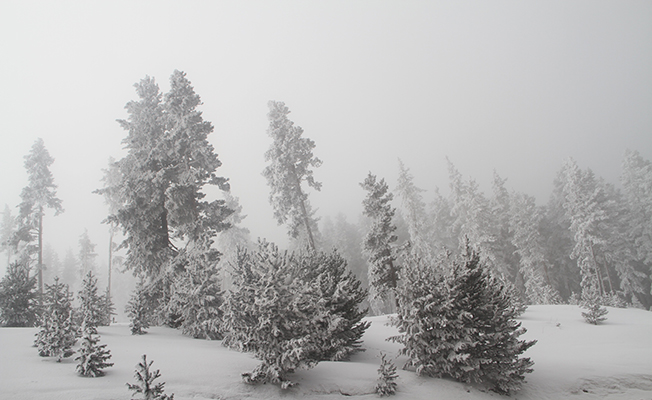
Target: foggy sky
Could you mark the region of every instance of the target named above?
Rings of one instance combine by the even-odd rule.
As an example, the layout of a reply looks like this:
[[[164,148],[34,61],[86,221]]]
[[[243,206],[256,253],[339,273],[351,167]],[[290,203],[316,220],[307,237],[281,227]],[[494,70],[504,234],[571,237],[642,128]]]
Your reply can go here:
[[[67,247],[78,253],[78,239],[86,227],[100,254],[99,265],[105,262],[108,232],[100,222],[108,213],[101,197],[90,192],[102,186],[100,180],[109,156],[123,157],[121,141],[127,134],[114,120],[127,117],[124,104],[137,98],[132,85],[147,75],[155,77],[163,92],[168,91],[168,78],[175,69],[183,70],[204,102],[202,115],[216,127],[209,139],[223,164],[216,174],[230,178],[233,195],[239,197],[253,236],[286,243],[285,227],[277,227],[267,200],[269,192],[261,172],[265,166],[263,155],[272,140],[267,135],[267,100],[283,100],[292,112],[289,117],[316,143],[315,155],[324,162],[314,175],[323,185],[322,191],[308,193],[319,217],[343,212],[355,223],[364,194],[358,185],[370,170],[394,187],[400,157],[430,201],[436,186],[447,193],[447,156],[465,177],[474,177],[488,192],[494,168],[505,179],[508,188],[536,196],[540,204],[546,203],[555,173],[568,156],[610,182],[617,183],[625,149],[636,149],[647,159],[652,158],[652,7],[651,1],[545,1],[523,2],[446,1],[212,2],[130,2],[4,1],[0,3],[0,209],[7,203],[17,215],[20,190],[28,183],[22,161],[39,136],[56,161],[51,168],[66,213],[45,219],[44,237],[63,258]]]

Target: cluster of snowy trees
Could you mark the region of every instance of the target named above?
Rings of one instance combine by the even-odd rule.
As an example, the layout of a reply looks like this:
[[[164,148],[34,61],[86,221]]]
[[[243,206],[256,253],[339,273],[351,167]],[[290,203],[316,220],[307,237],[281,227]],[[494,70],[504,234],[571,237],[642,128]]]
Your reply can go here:
[[[594,293],[604,305],[615,306],[631,305],[648,308],[652,305],[651,286],[652,264],[650,256],[652,244],[652,163],[635,151],[628,151],[624,156],[620,189],[598,177],[589,169],[582,170],[571,158],[561,166],[554,183],[554,189],[547,204],[538,206],[533,196],[506,189],[506,180],[494,173],[491,196],[483,193],[474,179],[465,180],[449,160],[449,194],[444,196],[437,190],[429,203],[424,197],[424,191],[416,186],[408,168],[399,161],[399,177],[393,189],[382,179],[370,174],[360,185],[369,194],[363,203],[364,215],[357,223],[349,223],[341,215],[334,221],[328,218],[323,222],[323,245],[339,247],[355,271],[368,272],[368,278],[362,281],[374,291],[374,280],[391,282],[388,287],[393,287],[406,245],[428,259],[444,252],[459,253],[467,239],[477,249],[482,261],[496,274],[512,284],[518,296],[527,304],[578,303]],[[386,312],[392,308],[391,304],[378,305],[371,302],[374,313]]]
[[[43,304],[39,317],[39,329],[34,343],[38,350],[38,354],[43,357],[56,357],[58,362],[65,358],[71,357],[76,351],[79,355],[75,360],[79,362],[76,367],[77,371],[81,376],[94,377],[103,376],[103,369],[113,366],[108,361],[111,357],[110,351],[106,349],[106,345],[100,345],[96,327],[102,325],[109,320],[112,313],[112,304],[104,297],[97,293],[97,280],[90,271],[84,279],[83,286],[78,295],[80,304],[78,308],[73,307],[73,296],[67,284],[61,283],[56,277],[52,285],[46,284],[46,291],[42,299]],[[78,350],[72,349],[80,338],[82,342]]]
[[[231,195],[228,180],[215,174],[221,164],[207,138],[214,128],[196,108],[202,103],[183,72],[175,71],[170,78],[170,92],[161,94],[154,80],[148,77],[135,85],[139,100],[127,103],[128,118],[119,122],[129,132],[123,142],[128,153],[123,159],[112,162],[105,174],[104,187],[96,192],[106,197],[111,212],[106,222],[123,231],[124,239],[118,248],[126,251],[124,265],[139,277],[139,283],[126,307],[133,334],[143,334],[151,324],[162,324],[181,329],[184,334],[203,339],[224,339],[224,343],[241,350],[253,352],[263,362],[253,372],[242,375],[247,382],[274,382],[286,387],[292,385],[287,375],[300,367],[310,367],[323,360],[341,360],[361,349],[361,338],[368,325],[362,321],[366,311],[359,306],[367,298],[361,282],[346,268],[346,262],[337,252],[327,253],[317,251],[317,225],[306,194],[300,185],[304,182],[317,190],[321,185],[313,179],[311,168],[321,164],[312,154],[313,142],[302,137],[302,130],[286,118],[289,111],[282,102],[269,102],[270,133],[274,143],[266,155],[270,165],[264,172],[271,189],[270,198],[278,223],[287,224],[290,237],[306,240],[295,252],[281,252],[271,243],[261,242],[256,249],[249,243],[248,232],[233,225],[243,220],[237,198]],[[213,185],[223,192],[222,198],[206,202],[204,190]],[[224,269],[228,269],[229,293],[223,289]]]
[[[129,117],[118,122],[128,132],[123,142],[126,154],[121,160],[110,160],[99,194],[103,196],[110,211],[106,220],[110,232],[109,283],[104,297],[97,294],[97,281],[93,276],[94,245],[86,233],[80,238],[79,269],[86,276],[79,295],[80,307],[75,311],[68,286],[57,278],[44,289],[45,262],[42,219],[45,208],[63,211],[48,167],[53,161],[39,139],[24,162],[31,180],[21,195],[20,215],[14,220],[6,210],[2,231],[4,248],[16,261],[0,285],[0,316],[4,325],[41,325],[36,342],[42,355],[67,357],[77,339],[82,336],[78,370],[82,375],[99,376],[110,355],[98,342],[96,326],[109,323],[113,310],[110,273],[119,251],[125,252],[122,265],[140,281],[126,307],[133,334],[144,334],[150,325],[167,325],[195,338],[218,340],[238,350],[252,352],[262,363],[242,377],[249,383],[272,382],[290,388],[289,375],[298,368],[309,368],[324,360],[343,360],[361,349],[361,338],[369,325],[363,319],[368,307],[375,313],[397,313],[394,323],[401,334],[390,339],[402,344],[410,367],[418,373],[484,383],[502,394],[518,390],[533,361],[519,356],[535,343],[517,339],[524,331],[515,320],[523,305],[580,301],[588,307],[587,321],[597,323],[604,318],[603,305],[651,304],[650,279],[652,264],[652,164],[635,152],[626,153],[621,191],[569,160],[560,170],[548,205],[538,206],[532,196],[507,190],[504,179],[494,175],[492,196],[486,196],[473,179],[466,180],[449,161],[449,196],[437,192],[429,205],[406,166],[399,160],[399,177],[394,189],[371,173],[359,184],[366,193],[361,219],[354,225],[341,216],[323,221],[321,231],[306,189],[322,189],[312,173],[322,162],[313,153],[315,145],[288,117],[290,111],[283,102],[269,101],[269,135],[273,141],[264,158],[269,163],[264,170],[277,223],[286,225],[292,251],[282,251],[264,240],[253,246],[247,230],[238,226],[244,217],[237,198],[231,194],[229,180],[216,174],[221,163],[207,137],[214,129],[198,109],[202,102],[184,73],[176,70],[170,78],[170,91],[162,94],[153,78],[147,77],[135,85],[138,98],[125,106]],[[395,367],[383,359],[379,394],[392,394],[395,389]],[[219,198],[208,201],[205,189],[218,188]],[[114,235],[122,234],[122,242],[114,245]],[[143,371],[150,366],[144,358]]]

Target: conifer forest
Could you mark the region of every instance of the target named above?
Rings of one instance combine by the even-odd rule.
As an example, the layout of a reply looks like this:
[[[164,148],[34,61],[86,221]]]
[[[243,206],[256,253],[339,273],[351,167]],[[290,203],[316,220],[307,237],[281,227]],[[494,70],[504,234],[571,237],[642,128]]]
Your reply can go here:
[[[640,3],[496,4],[469,2],[470,9],[449,1],[312,4],[285,1],[251,8],[239,3],[193,4],[153,3],[125,5],[131,12],[118,17],[116,5],[38,5],[33,18],[48,27],[13,42],[0,38],[0,48],[13,56],[5,75],[15,70],[25,89],[8,84],[0,96],[11,110],[0,128],[4,135],[0,238],[0,375],[12,377],[0,385],[0,398],[98,398],[181,399],[375,397],[484,399],[515,395],[532,400],[582,395],[587,398],[643,399],[652,395],[652,128],[650,119],[652,54],[649,47],[652,7]],[[21,46],[70,65],[43,70]],[[22,5],[0,6],[0,26],[9,14],[22,21],[29,15]],[[32,116],[19,103],[39,84],[49,105],[35,97]],[[127,31],[109,30],[108,19]],[[106,55],[134,65],[120,67]],[[563,34],[548,27],[554,20]]]

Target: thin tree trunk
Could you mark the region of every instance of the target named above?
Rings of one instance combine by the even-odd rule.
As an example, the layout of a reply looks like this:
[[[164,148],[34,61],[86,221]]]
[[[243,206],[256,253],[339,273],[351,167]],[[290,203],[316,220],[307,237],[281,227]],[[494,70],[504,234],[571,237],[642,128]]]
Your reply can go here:
[[[302,211],[302,212],[304,216],[304,222],[306,229],[309,241],[310,246],[313,251],[317,250],[316,249],[315,243],[309,223],[309,218],[304,203],[302,199],[300,203]],[[301,191],[299,187],[299,191],[301,194]]]
[[[41,304],[44,291],[43,280],[43,272],[42,274],[43,267],[42,263],[43,259],[43,252],[42,254],[43,247],[42,243],[43,233],[43,223],[42,221],[43,217],[42,212],[42,208],[39,212],[38,221],[38,261],[37,268],[38,272],[37,277],[39,289],[40,297],[39,296]]]
[[[113,248],[113,242],[114,228],[112,224],[110,226],[109,255],[108,262],[108,278],[107,295],[108,299],[107,300],[111,298],[111,282],[112,270]]]
[[[307,233],[310,247],[314,251],[316,251],[316,248],[309,222],[309,218],[303,199],[303,194],[301,188],[301,182],[296,172],[294,165],[292,165],[292,173],[296,181],[298,196],[300,200],[300,205],[303,216],[304,224],[306,228]]]
[[[597,262],[594,252],[593,245],[590,245],[591,255],[591,259],[598,281],[598,288],[600,292],[600,296],[604,295],[606,291],[605,290],[600,266]]]

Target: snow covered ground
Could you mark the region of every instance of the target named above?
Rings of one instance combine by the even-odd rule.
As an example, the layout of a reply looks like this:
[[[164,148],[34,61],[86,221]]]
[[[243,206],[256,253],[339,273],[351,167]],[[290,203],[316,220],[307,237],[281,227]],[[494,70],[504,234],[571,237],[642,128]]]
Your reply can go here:
[[[131,393],[124,383],[133,382],[134,367],[145,353],[155,368],[160,370],[167,394],[174,393],[177,400],[194,399],[288,399],[301,398],[326,399],[352,396],[365,399],[378,398],[373,392],[376,382],[381,350],[394,358],[400,346],[385,341],[386,337],[396,334],[396,329],[386,325],[387,317],[373,317],[371,326],[364,337],[366,352],[355,355],[350,362],[323,362],[313,369],[296,372],[294,379],[300,386],[284,391],[273,385],[251,386],[241,383],[240,373],[252,370],[258,362],[252,356],[224,348],[219,341],[197,340],[182,336],[179,331],[167,328],[151,328],[146,336],[131,336],[127,325],[122,324],[100,328],[101,342],[108,344],[115,366],[106,370],[106,376],[98,378],[81,378],[75,372],[75,362],[72,358],[59,363],[52,359],[39,357],[32,345],[36,328],[0,328],[0,399],[14,400],[25,399],[71,400],[78,399],[131,399]],[[526,354],[535,361],[534,372],[527,375],[523,389],[509,398],[471,386],[444,379],[417,377],[413,372],[400,370],[406,358],[400,357],[395,361],[399,369],[398,391],[394,399],[567,399],[652,399],[652,312],[635,309],[609,309],[608,320],[598,327],[583,322],[578,306],[530,306],[521,319],[528,331],[524,338],[539,340]]]

